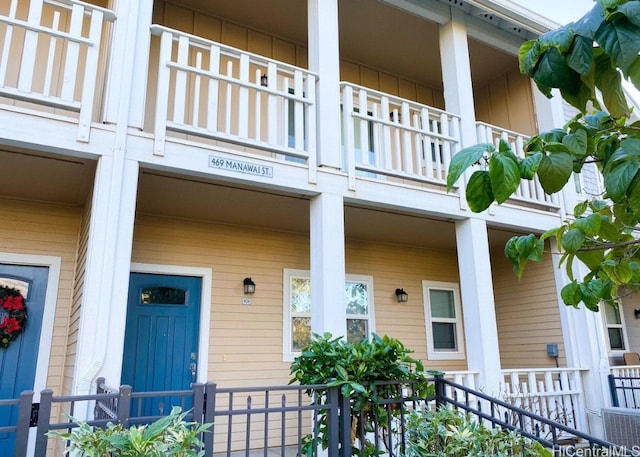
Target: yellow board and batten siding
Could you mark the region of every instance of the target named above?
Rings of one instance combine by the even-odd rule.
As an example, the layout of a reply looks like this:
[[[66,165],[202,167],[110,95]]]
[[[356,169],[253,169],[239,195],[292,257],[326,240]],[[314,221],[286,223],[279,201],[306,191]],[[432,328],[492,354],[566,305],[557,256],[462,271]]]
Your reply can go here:
[[[283,362],[283,269],[309,269],[308,234],[299,234],[138,215],[134,237],[133,262],[178,265],[213,268],[208,379],[224,386],[283,384],[290,379],[288,362]],[[466,370],[466,361],[427,361],[422,286],[422,279],[457,282],[457,266],[454,253],[385,245],[369,242],[347,241],[347,273],[373,276],[377,333],[397,337],[431,368],[450,370]],[[250,275],[258,286],[250,305],[243,305],[242,279]],[[394,292],[397,287],[403,287],[410,295],[410,303],[398,304]]]
[[[553,266],[550,257],[546,256],[542,263],[529,262],[520,281],[516,277],[509,262],[501,251],[495,251],[491,257],[501,362],[503,369],[556,367],[554,359],[547,356],[547,344],[558,344],[560,366],[566,366],[566,361],[557,292],[555,283]]]

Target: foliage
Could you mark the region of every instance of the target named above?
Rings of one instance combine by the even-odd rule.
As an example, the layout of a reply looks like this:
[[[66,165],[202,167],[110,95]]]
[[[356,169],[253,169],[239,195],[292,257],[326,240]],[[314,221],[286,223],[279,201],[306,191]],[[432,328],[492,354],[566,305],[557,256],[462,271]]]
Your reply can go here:
[[[174,407],[169,415],[161,418],[149,425],[133,426],[127,429],[120,424],[108,423],[106,428],[92,427],[85,422],[69,417],[78,427],[68,433],[50,432],[49,435],[58,437],[69,442],[64,454],[92,457],[109,457],[114,454],[123,457],[201,457],[205,454],[203,450],[199,450],[203,445],[198,436],[211,426],[208,424],[201,424],[186,422],[185,418],[187,414],[178,407]]]
[[[499,428],[488,428],[483,424],[476,422],[452,409],[440,408],[436,413],[429,410],[424,412],[414,411],[406,417],[406,428],[407,436],[405,457],[453,456],[494,457],[512,456],[533,457],[549,457],[553,454],[537,442],[523,437],[514,431],[510,431]]]
[[[472,211],[485,211],[493,202],[502,203],[512,195],[522,180],[538,179],[546,194],[558,192],[567,184],[573,173],[580,173],[585,164],[595,164],[604,179],[605,193],[576,206],[572,219],[540,236],[529,235],[511,238],[505,248],[505,254],[513,263],[516,274],[520,277],[528,261],[541,261],[545,238],[555,239],[572,282],[563,288],[561,296],[566,305],[577,306],[582,302],[589,309],[598,310],[598,302],[603,301],[613,304],[620,296],[637,290],[640,286],[640,242],[632,234],[640,219],[640,122],[629,121],[630,112],[621,84],[623,79],[627,79],[640,89],[640,0],[598,0],[593,9],[578,21],[542,35],[536,40],[525,42],[519,50],[520,70],[533,78],[540,90],[550,97],[553,89],[558,89],[565,100],[580,110],[579,114],[563,127],[534,136],[525,145],[526,156],[518,159],[507,142],[501,141],[497,149],[492,144],[480,144],[461,151],[452,158],[446,183],[450,190],[467,169],[477,167],[467,185],[466,197]],[[573,262],[577,257],[590,270],[583,278],[573,278]],[[597,96],[599,91],[604,108]]]
[[[408,380],[412,382],[414,396],[424,398],[433,392],[433,386],[426,381],[421,362],[408,356],[411,352],[399,340],[385,336],[373,335],[371,341],[364,339],[359,344],[354,344],[326,333],[322,335],[314,335],[313,340],[292,363],[291,372],[294,376],[289,383],[297,382],[303,385],[326,384],[330,387],[340,387],[342,395],[352,399],[351,415],[354,419],[352,425],[354,441],[357,430],[373,431],[376,427],[382,436],[386,436],[394,431],[387,429],[389,414],[394,416],[398,414],[397,408],[381,406],[380,401],[386,398],[398,398],[402,396],[402,388]],[[319,443],[326,449],[328,442],[327,416],[321,413],[316,431]],[[363,437],[359,437],[362,441],[359,448],[353,448],[354,455],[373,455],[376,449]],[[313,451],[314,443],[312,435],[308,435],[303,442],[305,455],[315,455]],[[327,401],[326,392],[316,392],[313,400],[319,404],[323,404]],[[381,381],[403,381],[384,385],[375,385]]]
[[[14,288],[5,286],[0,286],[0,308],[2,320],[0,322],[0,348],[7,348],[11,341],[15,340],[23,331],[26,325],[28,316],[25,300],[21,292]]]

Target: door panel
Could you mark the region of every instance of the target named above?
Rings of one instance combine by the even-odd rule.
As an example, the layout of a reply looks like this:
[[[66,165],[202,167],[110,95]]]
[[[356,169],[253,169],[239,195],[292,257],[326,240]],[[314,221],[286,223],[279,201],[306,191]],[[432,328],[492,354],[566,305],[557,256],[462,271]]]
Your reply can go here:
[[[195,381],[191,371],[191,363],[197,363],[197,356],[201,285],[201,278],[194,277],[131,273],[130,281],[122,374],[122,384],[131,385],[134,392],[145,392],[189,389],[191,383]],[[146,415],[168,413],[173,405],[179,405],[179,399],[168,397],[145,400],[141,405],[133,404],[133,415]]]
[[[14,287],[19,290],[26,299],[25,303],[28,313],[28,318],[23,332],[5,348],[0,348],[0,398],[5,399],[18,398],[21,392],[34,389],[34,385],[43,316],[48,275],[48,267],[40,267],[0,264],[0,285]],[[15,425],[17,421],[18,407],[0,407],[0,427],[5,426]],[[13,456],[15,439],[15,434],[0,434],[0,456]],[[3,314],[0,310],[0,320]]]

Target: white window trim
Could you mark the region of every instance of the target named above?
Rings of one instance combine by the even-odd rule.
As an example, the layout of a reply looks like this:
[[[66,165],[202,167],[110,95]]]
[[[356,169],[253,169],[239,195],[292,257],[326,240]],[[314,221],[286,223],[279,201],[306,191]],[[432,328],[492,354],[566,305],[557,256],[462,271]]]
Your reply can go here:
[[[622,356],[624,353],[629,352],[629,343],[624,314],[624,308],[622,302],[618,300],[617,304],[620,317],[620,324],[608,324],[606,316],[606,311],[601,308],[601,314],[603,323],[608,354],[611,356]],[[608,329],[611,328],[622,328],[622,333],[624,348],[622,349],[612,349]],[[601,302],[600,307],[611,306]]]
[[[459,287],[458,283],[445,282],[422,280],[423,292],[424,309],[425,323],[425,330],[427,346],[427,354],[429,360],[460,360],[465,358],[465,344]],[[454,307],[456,318],[450,321],[456,324],[456,339],[458,347],[457,351],[449,351],[435,350],[434,345],[432,331],[432,322],[429,297],[430,297],[429,291],[432,289],[452,291],[454,298]],[[438,319],[434,322],[439,322],[442,320]]]
[[[297,277],[310,279],[310,271],[297,269],[283,269],[283,362],[291,362],[302,353],[300,352],[291,351],[291,320],[292,316],[290,302],[291,293],[290,286],[290,277]],[[361,315],[347,315],[347,318],[357,319],[368,318],[369,335],[375,333],[374,283],[373,282],[373,276],[347,274],[345,278],[346,282],[359,282],[368,284],[369,313],[367,316]]]

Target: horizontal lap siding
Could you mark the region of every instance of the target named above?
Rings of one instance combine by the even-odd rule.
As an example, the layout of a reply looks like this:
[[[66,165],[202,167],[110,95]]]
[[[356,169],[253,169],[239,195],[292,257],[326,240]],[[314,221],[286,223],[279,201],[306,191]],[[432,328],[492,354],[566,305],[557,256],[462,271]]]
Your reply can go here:
[[[427,361],[426,336],[422,287],[422,280],[438,281],[458,283],[459,279],[456,252],[430,250],[413,247],[392,245],[358,241],[348,241],[346,258],[348,274],[373,275],[375,296],[376,332],[381,335],[387,335],[398,338],[406,347],[415,351],[414,357],[422,360],[428,369],[438,369],[444,371],[467,370],[466,360],[444,361]],[[402,288],[409,294],[409,301],[405,303],[398,303],[395,294],[395,288]]]
[[[560,352],[559,362],[561,366],[566,365],[561,323],[553,267],[550,257],[546,256],[542,263],[529,262],[521,279],[519,282],[513,271],[512,266],[501,251],[495,250],[491,256],[499,342],[502,367],[506,369],[552,367],[556,366],[554,360],[547,356],[546,348],[549,343],[557,343]]]
[[[309,234],[298,234],[186,221],[143,215],[138,215],[136,223],[132,261],[136,262],[212,268],[213,274],[208,379],[224,386],[281,384],[289,381],[289,362],[282,362],[283,302],[283,269],[309,269]],[[431,368],[450,370],[466,370],[466,361],[426,361],[426,341],[421,281],[425,279],[437,281],[459,282],[455,252],[430,251],[411,247],[390,246],[367,242],[347,241],[347,273],[373,276],[374,284],[377,333],[397,337]],[[251,305],[242,305],[242,279],[250,275],[257,284]],[[409,303],[397,304],[394,292],[398,286],[409,292]]]
[[[16,254],[25,254],[62,257],[61,269],[59,282],[47,383],[47,387],[52,389],[58,394],[64,391],[63,380],[65,373],[68,334],[70,325],[70,310],[73,296],[75,261],[82,213],[80,209],[18,201],[0,198],[0,251]]]

